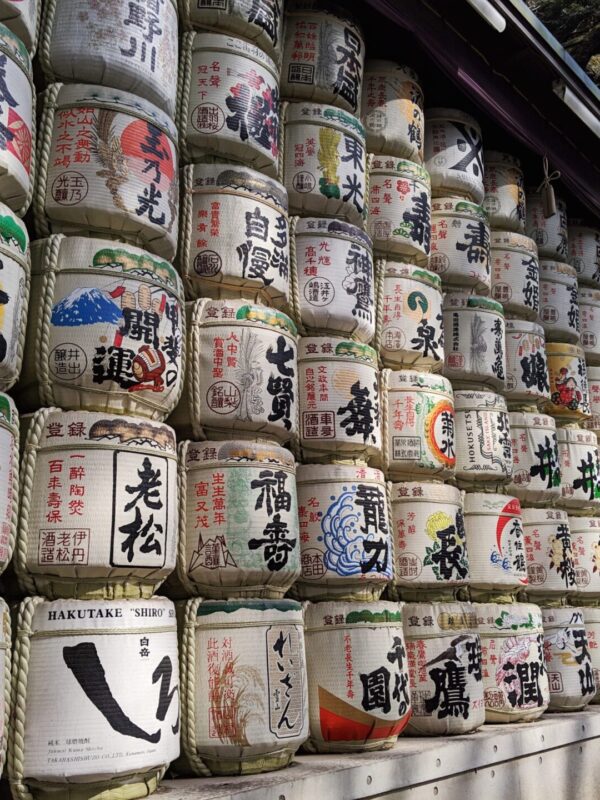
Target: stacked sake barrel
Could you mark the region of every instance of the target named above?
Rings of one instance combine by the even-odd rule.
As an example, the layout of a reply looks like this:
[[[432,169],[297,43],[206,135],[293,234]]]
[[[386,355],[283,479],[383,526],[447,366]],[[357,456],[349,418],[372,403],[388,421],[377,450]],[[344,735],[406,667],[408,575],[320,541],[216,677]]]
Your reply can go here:
[[[183,386],[184,326],[183,286],[174,266],[179,218],[178,138],[174,120],[178,55],[178,21],[175,3],[112,3],[110,15],[98,3],[58,0],[46,3],[38,38],[37,23],[41,2],[18,3],[7,22],[23,40],[6,49],[5,143],[7,157],[0,182],[2,262],[0,266],[0,389],[10,389],[21,413],[22,458],[18,469],[16,411],[8,396],[0,397],[2,523],[0,561],[4,565],[14,544],[13,571],[24,598],[17,614],[8,770],[14,797],[143,797],[152,792],[179,749],[179,672],[175,609],[172,601],[152,595],[176,565],[178,505],[175,432],[163,422],[176,405]],[[46,87],[38,99],[39,121],[35,159],[29,57],[37,40]],[[31,270],[27,231],[19,219],[32,201],[34,241],[31,245]],[[3,619],[0,653],[6,654],[8,622]],[[9,33],[1,28],[2,50],[9,47]],[[15,485],[20,470],[19,514]]]

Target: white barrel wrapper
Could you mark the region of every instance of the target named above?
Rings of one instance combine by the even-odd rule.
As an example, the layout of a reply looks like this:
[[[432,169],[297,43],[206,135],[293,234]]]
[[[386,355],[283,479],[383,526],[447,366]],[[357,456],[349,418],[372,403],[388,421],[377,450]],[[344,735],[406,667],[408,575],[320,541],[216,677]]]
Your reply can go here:
[[[539,265],[537,257],[537,248],[533,240],[518,233],[493,230],[491,234],[491,280],[492,284],[491,297],[501,303],[506,314],[512,314],[523,319],[537,320],[539,306]]]
[[[544,404],[544,410],[558,419],[563,419],[570,422],[583,422],[591,416],[587,370],[584,351],[580,346],[551,342],[546,342],[546,351],[550,388],[550,400]]]
[[[444,478],[453,476],[456,461],[455,448],[455,419],[453,394],[450,381],[442,376],[424,372],[405,370],[383,370],[381,378],[382,386],[383,418],[383,467],[388,477],[400,480],[416,476]]]
[[[480,591],[503,591],[512,592],[527,586],[527,573],[523,530],[520,504],[517,498],[506,495],[487,493],[470,492],[464,496],[464,512],[467,548],[470,568],[470,585]]]
[[[30,593],[42,593],[51,599],[63,597],[94,598],[149,597],[175,567],[178,506],[175,432],[168,426],[142,419],[91,412],[42,409],[29,422],[22,470],[28,477],[23,487],[19,534],[15,570]]]
[[[299,312],[302,325],[308,333],[331,334],[350,337],[362,342],[370,342],[375,332],[375,298],[372,244],[370,237],[361,229],[342,220],[305,217],[295,219],[294,235],[291,242],[292,258],[295,262],[298,287]]]
[[[582,608],[588,644],[596,687],[596,693],[591,701],[592,705],[600,703],[600,608],[587,606]]]
[[[541,260],[540,265],[540,304],[539,319],[545,331],[547,341],[578,343],[580,338],[580,320],[578,300],[578,282],[576,273],[573,267],[556,261]]]
[[[600,365],[600,289],[580,288],[579,293],[580,327],[581,335],[581,344],[584,350],[587,365]]]
[[[391,261],[386,261],[383,267],[383,310],[378,337],[380,355],[384,365],[391,368],[406,367],[424,368],[436,372],[442,369],[444,354],[444,336],[442,324],[442,287],[440,278],[428,270],[409,264]]]
[[[600,366],[587,366],[589,394],[591,417],[582,423],[584,427],[600,432]]]
[[[509,412],[509,421],[513,458],[513,472],[511,481],[507,486],[507,491],[518,498],[524,505],[544,505],[558,500],[561,495],[560,483],[561,479],[555,421],[551,416],[535,412]]]
[[[299,436],[305,461],[328,459],[335,454],[346,457],[359,457],[366,460],[380,454],[382,438],[377,353],[369,345],[331,337],[300,337],[298,344],[298,370],[300,425]]]
[[[544,329],[534,322],[517,319],[506,319],[506,356],[507,370],[505,396],[509,407],[516,405],[536,406],[549,399],[550,390],[546,355]]]
[[[182,652],[182,749],[196,774],[239,775],[273,770],[286,766],[309,733],[303,618],[300,604],[290,600],[202,601],[197,599],[188,601],[185,611]],[[188,724],[187,716],[193,713],[193,722]]]
[[[581,602],[594,602],[600,598],[600,518],[596,517],[571,515],[568,519],[571,536],[571,541],[575,574],[575,586],[574,593]]]
[[[177,431],[191,431],[193,438],[246,439],[260,436],[282,442],[288,441],[296,435],[298,414],[297,351],[296,327],[290,318],[278,311],[239,300],[212,300],[202,299],[188,306],[188,342],[186,379],[182,399],[170,420]]]
[[[377,252],[402,258],[419,266],[427,267],[431,242],[431,187],[428,171],[416,162],[395,159],[390,156],[374,155],[371,160],[369,178],[369,194],[367,228]]]
[[[568,247],[567,214],[566,203],[560,198],[556,198],[556,212],[549,217],[545,216],[544,206],[541,194],[528,191],[526,197],[526,235],[532,239],[537,246],[540,259],[552,259],[562,262],[568,262]]]
[[[418,163],[423,163],[424,131],[423,94],[417,74],[409,67],[400,65],[392,61],[374,59],[365,61],[361,116],[364,121],[367,136],[367,147],[369,152],[384,154],[409,159]]]
[[[13,401],[8,395],[0,393],[0,574],[4,571],[12,557],[17,529],[19,500],[19,418],[16,407]]]
[[[569,264],[575,268],[580,283],[594,288],[600,287],[600,229],[577,225],[569,225],[568,232]]]
[[[523,508],[522,512],[528,579],[527,595],[535,598],[536,594],[545,597],[565,597],[575,591],[575,573],[571,534],[566,511],[549,508]]]
[[[595,432],[586,429],[565,427],[557,429],[557,437],[561,478],[561,505],[570,508],[590,508],[600,509],[600,460],[597,437]]]
[[[388,602],[378,602],[367,604],[328,602],[307,605],[305,611],[307,674],[308,679],[310,730],[309,749],[318,752],[352,752],[392,748],[410,718],[410,692],[407,659],[402,620],[402,604]]]
[[[436,482],[403,482],[391,484],[391,513],[393,529],[395,562],[394,582],[401,595],[403,589],[428,589],[444,591],[468,583],[469,569],[466,545],[461,492],[453,486]]]
[[[20,607],[15,664],[19,666],[19,681],[15,701],[24,729],[24,738],[12,740],[11,779],[22,791],[36,791],[28,782],[45,792],[65,792],[67,782],[81,793],[91,781],[108,790],[128,786],[132,797],[151,792],[169,764],[179,753],[179,686],[177,638],[174,604],[167,599],[98,601],[63,600],[49,602],[37,597],[25,599]]]
[[[542,615],[539,606],[518,603],[504,604],[473,604],[478,620],[478,630],[481,638],[482,664],[486,718],[487,723],[506,723],[535,720],[548,708],[549,700],[548,678],[544,663]]]
[[[550,692],[549,711],[574,711],[585,707],[594,697],[597,690],[583,615],[583,609],[570,607],[554,608],[542,608],[544,632],[544,652]]]
[[[485,194],[482,204],[489,216],[491,228],[508,230],[523,234],[525,227],[525,201],[524,178],[519,159],[506,153],[484,150],[484,184]]]
[[[406,603],[403,607],[404,628],[410,679],[412,714],[407,730],[410,734],[441,736],[464,733],[478,729],[485,722],[484,691],[481,664],[481,645],[477,627],[477,615],[474,606],[468,603]]]
[[[311,215],[339,217],[354,225],[364,227],[367,214],[367,164],[365,144],[365,131],[359,119],[338,108],[312,103],[291,103],[284,111],[284,132],[285,140],[283,182],[288,193],[290,212],[304,215]]]
[[[9,729],[9,725],[11,710],[11,620],[9,607],[5,601],[0,598],[0,771],[2,771],[5,761]]]
[[[295,587],[302,598],[314,600],[377,600],[393,574],[393,541],[385,480],[382,471],[361,465],[310,465],[300,465],[297,470],[298,509],[300,526],[301,575]]]
[[[30,282],[30,263],[29,238],[26,226],[7,206],[0,202],[0,307],[2,311],[0,315],[0,391],[8,391],[16,382],[20,374],[23,352]]]
[[[136,247],[103,239],[55,235],[36,242],[32,249],[33,266],[29,321],[22,372],[18,393],[23,409],[34,411],[42,405],[117,413],[129,413],[161,420],[175,407],[183,385],[184,312],[181,280],[172,265]]]
[[[463,286],[483,295],[489,294],[491,284],[490,233],[487,214],[483,208],[469,201],[452,197],[437,197],[432,200],[431,249],[429,268],[440,275],[444,284],[452,286]]]
[[[511,477],[513,466],[509,419],[506,402],[502,396],[491,392],[481,392],[458,390],[455,394],[456,434],[456,461],[455,476],[459,485],[475,487],[480,483],[489,482],[496,484],[503,484]]]
[[[290,452],[274,444],[244,441],[209,441],[205,442],[183,442],[179,452],[179,479],[185,501],[179,519],[179,545],[178,576],[188,595],[200,595],[213,598],[254,597],[280,598],[290,587],[300,574],[300,552],[294,458]]]
[[[425,114],[425,164],[431,176],[433,197],[442,197],[450,195],[466,197],[479,205],[484,197],[484,186],[483,179],[484,171],[481,129],[478,123],[470,116],[460,110],[443,108],[427,108]]]

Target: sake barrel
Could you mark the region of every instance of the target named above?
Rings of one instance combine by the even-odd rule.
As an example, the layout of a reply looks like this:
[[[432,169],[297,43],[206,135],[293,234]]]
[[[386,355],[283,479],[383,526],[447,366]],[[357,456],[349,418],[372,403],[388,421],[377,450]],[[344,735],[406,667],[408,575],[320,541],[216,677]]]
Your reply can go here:
[[[532,239],[537,246],[540,259],[549,259],[567,263],[568,259],[567,211],[565,202],[561,198],[556,197],[556,211],[549,217],[545,216],[542,194],[535,192],[527,192],[526,199],[526,235]]]
[[[53,235],[32,246],[32,282],[29,322],[21,380],[17,390],[23,409],[33,411],[41,405],[115,413],[129,413],[162,420],[177,403],[183,383],[183,354],[184,344],[183,293],[179,276],[170,264],[139,248],[102,239]]]
[[[547,341],[559,341],[573,343],[578,343],[580,338],[580,321],[578,299],[578,285],[577,276],[574,269],[566,264],[553,261],[540,261],[540,302],[539,319],[544,328]]]
[[[362,32],[345,7],[328,4],[324,5],[316,0],[291,0],[285,4],[285,25],[281,87],[282,96],[287,99],[307,100],[334,105],[358,115],[360,107],[365,51],[365,44]]]
[[[370,342],[375,332],[375,304],[374,275],[371,239],[364,231],[341,220],[309,217],[295,219],[291,245],[292,265],[298,284],[299,315],[303,326],[308,333],[331,334],[350,337],[362,342]]]
[[[20,581],[30,594],[41,593],[47,598],[75,597],[81,599],[150,597],[175,566],[178,510],[175,432],[168,426],[142,419],[94,412],[41,409],[34,414],[28,425],[22,469],[24,475],[15,568]]]
[[[275,307],[287,307],[289,300],[290,286],[289,231],[287,207],[287,193],[282,185],[254,170],[233,164],[201,164],[184,167],[182,171],[183,193],[180,248],[178,260],[187,295],[191,298],[208,297],[216,298],[243,297]]]
[[[488,294],[490,290],[490,234],[487,214],[482,207],[466,200],[452,197],[439,197],[432,200],[431,245],[429,268],[441,276],[443,283],[453,286],[462,286],[480,294]]]
[[[309,729],[303,618],[300,604],[290,600],[269,601],[261,600],[203,601],[194,598],[186,603],[181,660],[182,690],[182,749],[195,774],[236,775],[263,772],[281,768],[290,763],[296,751],[308,737]]]
[[[0,598],[0,771],[2,771],[5,761],[11,709],[11,620],[9,607],[4,600]]]
[[[399,257],[422,267],[427,267],[429,257],[431,236],[431,189],[429,176],[425,168],[417,163],[386,156],[374,155],[371,162],[369,176],[369,194],[367,227],[373,241],[374,250]]]
[[[172,117],[174,116],[177,87],[177,71],[179,60],[177,7],[175,0],[151,3],[148,7],[125,0],[117,0],[111,4],[110,10],[92,0],[51,0],[45,6],[40,42],[39,56],[47,83],[58,81],[98,84],[133,93],[155,104]]]
[[[19,493],[19,418],[14,402],[8,395],[0,393],[0,574],[5,570],[13,555],[18,519]],[[0,733],[0,744],[2,738]],[[2,692],[0,688],[0,697]]]
[[[544,329],[535,322],[517,319],[506,320],[506,356],[507,370],[505,394],[509,406],[524,404],[528,406],[540,404],[549,399],[550,390],[547,365]]]
[[[518,233],[494,230],[491,234],[491,279],[492,285],[491,296],[503,305],[505,312],[532,321],[537,320],[539,307],[539,269],[536,246],[533,240]]]
[[[556,598],[564,598],[575,590],[575,572],[569,523],[566,510],[547,508],[526,508],[522,509],[528,581],[527,594],[533,598],[540,596],[545,600]]]
[[[393,573],[393,545],[385,480],[382,471],[359,464],[312,465],[298,465],[297,475],[298,509],[300,528],[301,575],[295,588],[302,599],[327,600],[331,599],[369,601],[378,599]]]
[[[382,377],[383,429],[383,467],[389,479],[402,480],[417,476],[421,478],[434,477],[442,479],[453,476],[456,461],[455,446],[455,422],[453,393],[450,382],[442,376],[421,372],[406,370],[393,371],[384,369]]]
[[[509,154],[496,151],[485,150],[483,154],[484,158],[484,186],[485,194],[482,204],[489,216],[490,224],[492,228],[523,233],[525,228],[525,202],[524,177],[519,159]]]
[[[596,517],[584,516],[570,516],[568,522],[571,533],[571,538],[575,576],[574,594],[583,602],[590,602],[595,603],[600,597],[600,519]]]
[[[367,459],[380,453],[382,444],[377,355],[376,351],[368,345],[331,337],[301,337],[298,344],[298,365],[300,428],[300,442],[305,460],[329,459],[336,454]]]
[[[468,584],[469,571],[468,556],[465,543],[465,534],[461,493],[456,487],[439,482],[403,482],[391,484],[391,510],[393,530],[395,563],[394,583],[402,597],[417,590],[453,591],[457,587]]]
[[[35,52],[37,42],[39,19],[41,7],[41,0],[0,0],[0,22],[8,28],[20,39],[31,54]]]
[[[475,203],[480,204],[484,197],[484,171],[481,130],[479,124],[469,115],[459,110],[443,108],[432,108],[425,111],[426,124],[425,129],[425,165],[431,177],[432,191],[434,197],[456,196],[468,198]]]
[[[24,344],[30,281],[30,265],[29,238],[26,226],[7,206],[0,202],[0,391],[11,389],[20,375]]]
[[[297,343],[296,328],[291,319],[281,312],[240,300],[216,300],[202,299],[188,306],[188,333],[187,369],[183,395],[170,421],[179,432],[190,431],[195,439],[252,439],[259,436],[283,443],[296,436],[298,426]]]
[[[589,394],[591,417],[582,423],[584,427],[600,431],[600,367],[590,366],[587,367]]]
[[[466,603],[405,603],[403,609],[404,630],[410,683],[412,714],[407,728],[408,734],[419,735],[444,736],[469,732],[478,729],[485,721],[484,692],[481,664],[481,644],[477,628],[477,617],[473,605]]]
[[[443,305],[444,348],[445,354],[443,373],[456,387],[477,388],[488,388],[498,391],[503,391],[505,386],[506,366],[505,343],[505,321],[502,305],[494,300],[477,296],[453,292],[445,295]]]
[[[440,278],[434,273],[415,265],[391,261],[386,261],[383,271],[383,303],[377,342],[383,364],[389,368],[406,367],[424,368],[436,372],[441,369],[444,355],[444,334],[442,324],[442,286]]]
[[[290,211],[305,216],[310,215],[339,217],[352,224],[363,227],[367,216],[367,173],[364,129],[359,119],[338,108],[312,103],[293,103],[286,106],[284,114],[284,128],[285,146],[283,162],[283,182],[288,193]]]
[[[170,118],[154,105],[130,93],[99,86],[52,84],[43,95],[43,108],[39,131],[41,143],[38,182],[33,208],[37,235],[41,237],[54,233],[114,237],[145,248],[162,258],[173,259],[177,248],[179,191],[176,129]]]
[[[527,585],[527,573],[523,530],[520,503],[517,498],[501,494],[471,492],[464,495],[464,511],[467,551],[469,555],[470,575],[470,585],[480,593],[494,590],[506,593],[511,593]]]
[[[600,287],[600,229],[579,225],[568,225],[568,260],[570,265],[575,268],[580,283],[594,288]]]
[[[181,0],[178,5],[181,22],[186,30],[191,28],[208,29],[230,33],[254,43],[264,51],[273,59],[279,62],[281,57],[283,26],[282,0],[227,0],[211,0],[200,2],[192,0]]]
[[[275,62],[255,44],[229,35],[209,32],[191,33],[184,33],[182,40],[181,73],[177,118],[183,161],[193,163],[208,156],[239,162],[276,178],[279,153],[279,74]]]
[[[462,488],[477,487],[480,483],[489,482],[495,485],[502,485],[510,479],[513,470],[512,449],[508,412],[505,399],[501,395],[490,392],[481,392],[462,390],[457,390],[454,397],[456,420],[456,459],[455,476],[458,483]]]
[[[532,721],[540,717],[548,707],[549,701],[548,678],[544,663],[542,615],[539,606],[521,603],[503,604],[484,603],[474,604],[481,643],[486,723],[506,723]]]
[[[584,350],[587,364],[600,365],[600,289],[581,288],[579,291],[579,301],[581,336],[581,344]]]
[[[367,148],[369,152],[409,159],[420,164],[423,162],[424,130],[423,94],[417,74],[409,67],[385,60],[373,59],[365,62],[361,113],[367,136]]]
[[[15,658],[20,678],[14,697],[15,722],[11,732],[10,781],[18,797],[44,798],[71,794],[85,799],[102,794],[107,798],[147,796],[155,790],[169,763],[179,755],[179,687],[177,638],[174,604],[165,598],[141,600],[61,600],[50,602],[38,596],[24,600],[19,609]]]
[[[556,424],[553,417],[536,412],[509,412],[509,425],[511,438],[513,459],[513,472],[511,480],[507,487],[507,491],[518,498],[523,503],[529,505],[543,505],[558,501],[561,495],[560,484],[561,478],[556,431]]]
[[[541,607],[544,630],[544,654],[550,689],[549,711],[574,711],[585,707],[594,697],[597,689],[591,659],[582,609],[569,607],[549,608]]]
[[[600,478],[598,445],[596,433],[590,430],[564,427],[557,430],[557,435],[559,458],[561,473],[561,506],[572,508],[591,508],[600,509]]]
[[[0,142],[0,198],[9,208],[20,216],[24,215],[32,201],[35,161],[34,92],[31,59],[22,41],[8,27],[0,23],[0,61],[2,69],[2,84],[0,116],[2,135]]]
[[[187,441],[180,446],[179,461],[179,484],[183,510],[179,518],[179,541],[178,576],[188,595],[200,595],[213,598],[254,597],[280,598],[289,589],[300,573],[298,516],[294,458],[290,452],[274,444],[244,441],[210,441],[198,443]]]
[[[586,607],[582,608],[586,633],[596,688],[596,692],[590,703],[596,704],[600,702],[600,610],[596,607]]]
[[[545,411],[558,418],[579,422],[589,417],[591,413],[590,409],[586,362],[583,349],[576,345],[548,342],[546,348],[550,388],[550,401],[545,404]]]
[[[392,748],[410,719],[410,691],[407,660],[402,621],[402,607],[399,603],[383,602],[364,604],[341,602],[324,602],[305,606],[305,626],[310,735],[306,747],[310,752],[332,753],[351,753]]]

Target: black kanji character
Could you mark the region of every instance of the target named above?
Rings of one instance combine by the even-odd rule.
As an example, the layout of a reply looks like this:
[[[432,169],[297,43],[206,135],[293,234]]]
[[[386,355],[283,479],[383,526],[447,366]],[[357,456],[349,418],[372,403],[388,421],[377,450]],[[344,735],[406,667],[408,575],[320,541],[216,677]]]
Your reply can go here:
[[[378,709],[387,714],[391,709],[390,690],[389,686],[390,678],[390,671],[383,666],[369,673],[360,673],[359,676],[363,686],[363,696],[361,704],[365,711],[370,711]]]
[[[362,436],[364,443],[370,438],[375,444],[376,440],[374,432],[379,416],[378,402],[373,403],[370,398],[370,393],[368,387],[361,388],[360,381],[355,381],[350,390],[352,397],[346,406],[338,408],[337,415],[349,414],[346,418],[341,421],[341,427],[344,428],[347,436]],[[376,397],[376,386],[374,388]]]
[[[259,495],[256,501],[255,510],[261,509],[264,505],[270,517],[273,513],[273,508],[277,511],[291,511],[292,496],[286,489],[287,474],[281,470],[274,472],[271,470],[262,470],[259,474],[258,478],[251,481],[251,489],[260,489]]]
[[[248,546],[250,550],[256,550],[264,546],[263,556],[269,570],[274,571],[279,571],[287,564],[289,553],[293,550],[296,545],[297,539],[287,539],[290,533],[286,522],[281,520],[280,514],[275,514],[266,526],[263,532],[265,538],[259,539],[252,538],[248,542]]]

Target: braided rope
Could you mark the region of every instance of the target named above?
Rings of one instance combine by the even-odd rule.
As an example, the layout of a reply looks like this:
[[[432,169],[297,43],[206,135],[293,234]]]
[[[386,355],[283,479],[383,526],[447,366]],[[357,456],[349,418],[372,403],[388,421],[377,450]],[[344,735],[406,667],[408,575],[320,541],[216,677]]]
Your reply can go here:
[[[46,0],[41,14],[40,35],[38,55],[46,84],[50,84],[56,81],[56,77],[52,69],[50,56],[53,33],[54,18],[56,10],[57,0]]]
[[[382,453],[381,460],[383,473],[387,476],[390,466],[388,437],[390,434],[390,423],[388,418],[389,412],[389,376],[391,371],[387,369],[380,370],[379,378],[380,388],[380,397],[382,420],[381,428],[382,434]]]
[[[195,659],[195,624],[198,608],[201,602],[201,598],[196,598],[186,602],[181,647],[182,651],[180,661],[181,668],[180,681],[182,692],[181,715],[182,719],[181,734],[182,749],[190,765],[196,774],[207,778],[211,773],[197,753],[195,712],[196,708],[195,699],[196,666]]]
[[[187,476],[186,459],[190,441],[181,441],[178,447],[178,506],[179,510],[177,555],[176,564],[176,574],[179,581],[189,596],[193,597],[198,595],[198,590],[194,583],[189,579],[187,572],[187,516],[186,512],[187,494]]]
[[[186,297],[193,299],[197,296],[190,272],[190,257],[191,241],[193,233],[193,177],[194,167],[191,165],[182,167],[182,185],[180,215],[180,244],[177,261],[178,268],[186,291]]]
[[[185,30],[189,30],[192,26],[190,10],[190,0],[178,0],[178,3],[177,3],[182,24]]]
[[[29,525],[29,518],[34,492],[34,486],[37,456],[41,438],[49,416],[60,409],[51,407],[38,410],[34,415],[27,433],[21,465],[20,508],[16,549],[14,555],[14,567],[16,576],[19,583],[27,594],[34,594],[40,590],[33,575],[28,571],[27,564]]]
[[[0,774],[2,774],[8,743],[8,736],[12,697],[11,680],[11,626],[10,611],[6,602],[0,598],[0,623],[6,639],[6,647],[4,651],[4,665],[0,664],[0,670],[4,675],[4,707],[3,732],[0,742]]]
[[[393,507],[392,500],[392,481],[385,481],[385,486],[387,509],[386,519],[388,527],[390,546],[391,570],[391,577],[387,585],[395,588],[394,578],[396,561],[395,542],[395,533],[394,520],[392,511]]]
[[[280,121],[279,134],[279,148],[277,166],[277,178],[279,182],[285,186],[284,174],[285,158],[285,136],[287,117],[287,110],[289,105],[289,101],[285,101],[280,104],[280,113],[279,117]]]
[[[18,416],[15,413],[15,440],[12,447],[11,458],[12,484],[12,500],[10,514],[8,543],[7,548],[8,556],[6,561],[0,569],[0,573],[4,570],[13,556],[16,544],[19,521],[19,448],[19,432],[20,425]],[[0,763],[0,775],[2,771]]]
[[[30,255],[29,248],[26,257],[27,261],[23,269],[25,276],[25,281],[19,325],[19,329],[16,352],[15,367],[16,379],[20,375],[25,349],[27,329],[29,302],[31,287],[31,270]]]
[[[175,117],[178,130],[181,158],[184,163],[190,160],[187,136],[188,117],[189,113],[192,70],[192,60],[193,44],[195,36],[195,32],[187,32],[182,35],[180,53],[180,65],[177,84],[177,99]]]
[[[202,377],[200,373],[200,354],[202,350],[200,340],[202,331],[201,324],[201,315],[207,300],[200,300],[193,304],[190,327],[189,338],[188,378],[189,382],[189,417],[191,421],[192,433],[195,439],[205,439],[201,415],[201,405]]]
[[[42,114],[38,128],[36,144],[36,189],[33,195],[33,202],[32,207],[35,233],[40,238],[50,235],[50,224],[45,212],[46,193],[56,106],[59,93],[62,87],[62,83],[53,83],[42,94]]]
[[[291,315],[301,336],[306,336],[306,331],[301,314],[301,303],[299,293],[299,282],[296,243],[296,229],[299,218],[298,216],[292,216],[289,221],[290,262],[290,305]]]
[[[51,406],[56,405],[53,385],[49,378],[49,362],[51,327],[51,318],[60,246],[64,237],[61,233],[51,236],[45,244],[42,253],[42,262],[43,274],[40,294],[42,299],[38,304],[38,313],[36,329],[34,357],[36,361],[35,375],[37,379],[40,405]]]
[[[382,363],[381,350],[381,344],[383,329],[384,290],[384,281],[387,259],[383,257],[379,257],[374,260],[375,305],[375,334],[372,346],[378,354],[380,363]]]
[[[176,408],[181,399],[184,389],[187,364],[187,322],[185,308],[185,303],[182,299],[181,314],[180,312],[181,335],[180,376],[177,388],[174,397],[169,403],[168,412],[163,409],[159,419],[162,421]]]
[[[34,189],[36,184],[36,167],[37,163],[36,154],[36,147],[37,137],[36,133],[37,101],[35,90],[33,86],[31,87],[32,115],[31,138],[31,148],[29,178],[28,185],[23,204],[19,210],[15,212],[20,218],[25,215],[31,204],[34,193]]]

